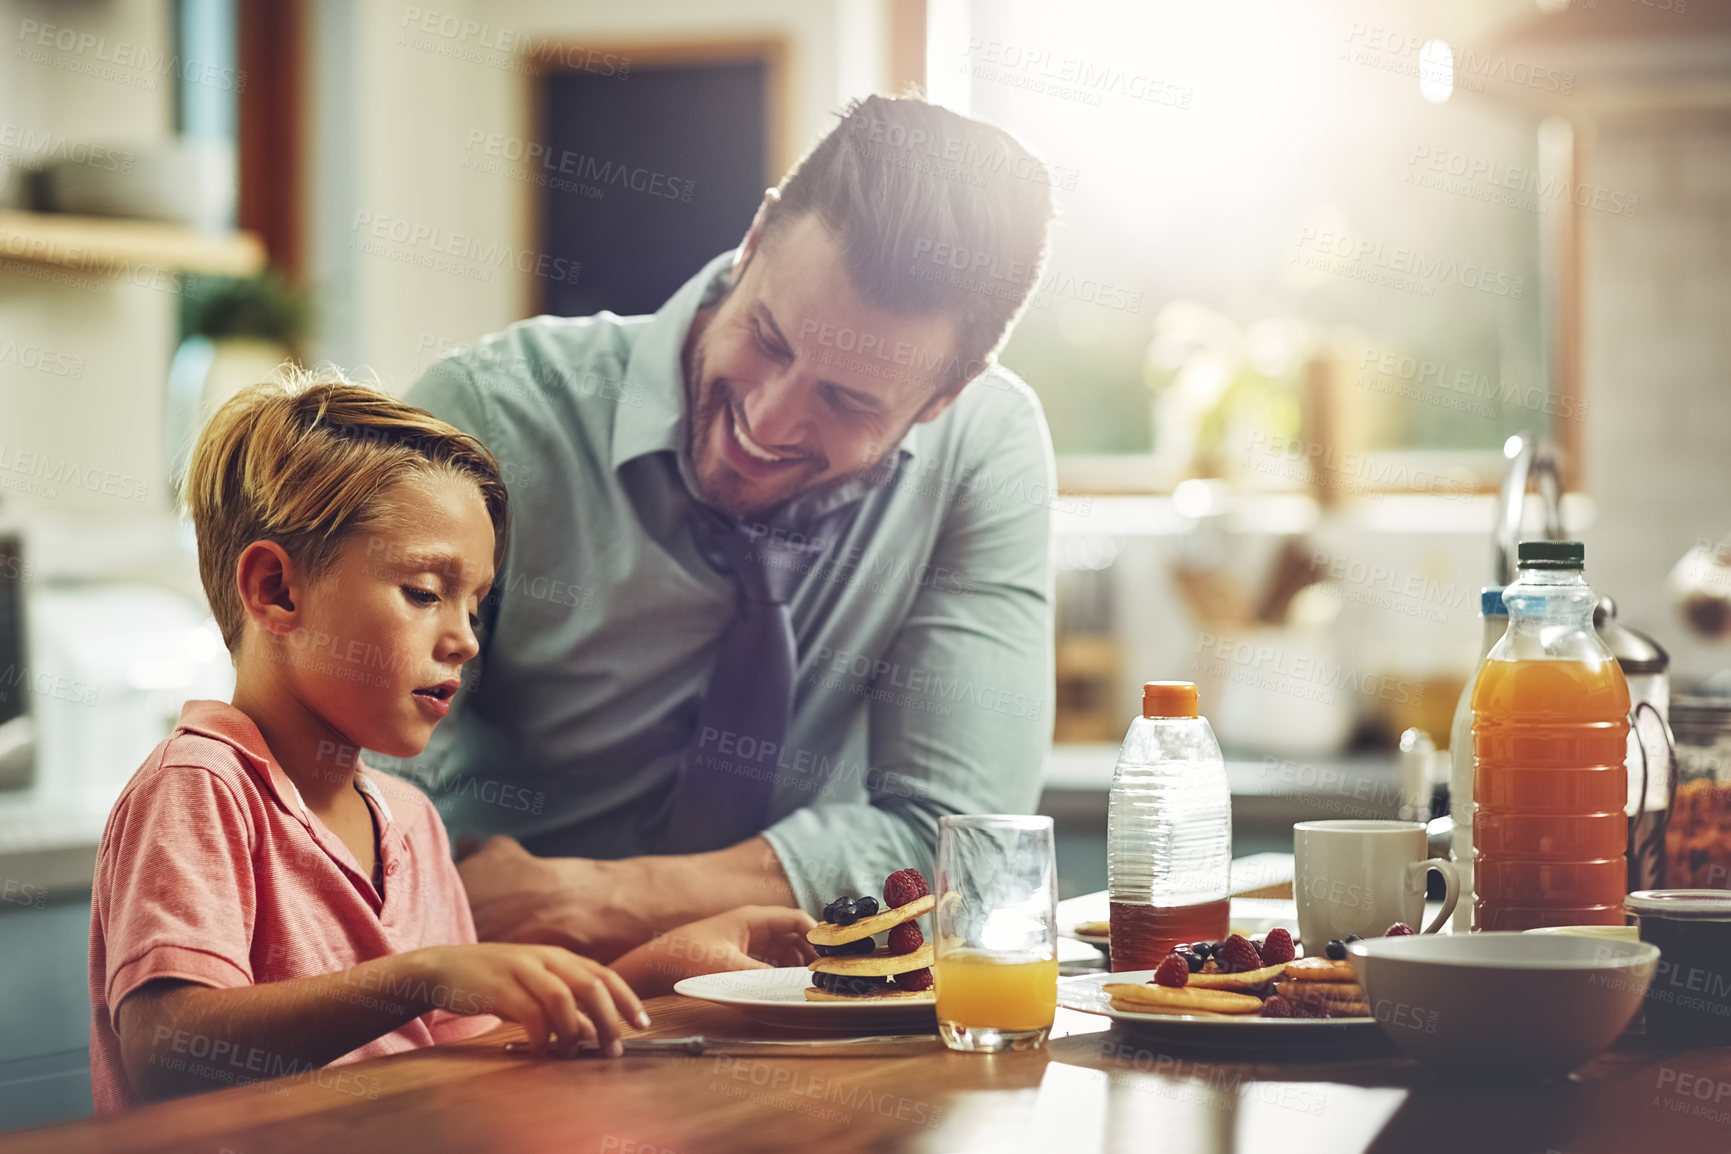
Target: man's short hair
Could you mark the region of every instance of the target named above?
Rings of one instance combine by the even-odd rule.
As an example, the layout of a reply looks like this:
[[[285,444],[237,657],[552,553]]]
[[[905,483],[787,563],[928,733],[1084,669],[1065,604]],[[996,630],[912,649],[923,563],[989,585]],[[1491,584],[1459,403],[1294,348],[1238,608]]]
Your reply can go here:
[[[811,212],[838,241],[852,286],[873,306],[900,316],[946,313],[957,319],[960,378],[946,382],[946,392],[973,375],[999,350],[1038,282],[1047,256],[1052,206],[1048,169],[1007,131],[917,98],[872,97],[848,105],[839,123],[789,171],[765,219],[765,239]]]
[[[190,459],[182,491],[195,529],[201,579],[214,616],[232,653],[243,635],[244,614],[236,579],[237,560],[249,544],[261,540],[274,541],[311,576],[325,570],[349,535],[377,522],[385,513],[382,494],[394,484],[441,473],[469,478],[476,484],[495,532],[495,567],[506,545],[507,495],[496,460],[480,442],[430,414],[371,387],[351,382],[327,365],[311,373],[286,365],[275,380],[250,386],[229,399],[204,426]]]

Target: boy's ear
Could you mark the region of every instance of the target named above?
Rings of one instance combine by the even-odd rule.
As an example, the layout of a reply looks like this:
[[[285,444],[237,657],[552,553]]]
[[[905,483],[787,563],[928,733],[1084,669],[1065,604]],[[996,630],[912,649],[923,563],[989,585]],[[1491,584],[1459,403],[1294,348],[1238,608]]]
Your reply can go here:
[[[285,634],[297,627],[302,593],[301,575],[286,551],[274,541],[260,540],[246,546],[237,562],[236,577],[243,610],[248,619],[270,634]]]

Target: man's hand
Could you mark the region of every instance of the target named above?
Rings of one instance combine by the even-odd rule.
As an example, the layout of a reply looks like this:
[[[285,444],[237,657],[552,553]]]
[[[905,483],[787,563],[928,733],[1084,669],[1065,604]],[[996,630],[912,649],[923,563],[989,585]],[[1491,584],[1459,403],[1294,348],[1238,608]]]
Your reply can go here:
[[[684,978],[708,973],[809,964],[817,954],[804,935],[814,924],[814,919],[802,910],[786,907],[746,906],[679,927],[627,953],[612,965],[640,996],[650,997],[672,992],[674,984]]]
[[[605,963],[651,937],[655,928],[630,905],[630,879],[620,863],[577,858],[540,858],[529,853],[512,837],[494,836],[458,864],[480,939],[558,945]]]
[[[754,838],[724,850],[704,854],[640,857],[616,861],[534,857],[512,838],[495,835],[458,863],[480,939],[560,945],[601,962],[611,961],[660,933],[748,903],[794,907],[797,903],[777,856],[764,838]]]

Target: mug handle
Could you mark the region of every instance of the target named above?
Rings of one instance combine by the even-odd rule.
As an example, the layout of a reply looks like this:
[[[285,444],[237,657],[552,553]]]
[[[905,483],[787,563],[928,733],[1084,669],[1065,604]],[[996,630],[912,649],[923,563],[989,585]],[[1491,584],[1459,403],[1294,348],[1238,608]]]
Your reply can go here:
[[[1421,931],[1426,934],[1436,933],[1442,924],[1448,920],[1457,905],[1459,894],[1459,883],[1454,863],[1444,858],[1434,858],[1409,864],[1408,869],[1409,886],[1416,879],[1420,892],[1424,889],[1423,880],[1429,870],[1435,869],[1444,877],[1445,891],[1442,909],[1434,920]]]

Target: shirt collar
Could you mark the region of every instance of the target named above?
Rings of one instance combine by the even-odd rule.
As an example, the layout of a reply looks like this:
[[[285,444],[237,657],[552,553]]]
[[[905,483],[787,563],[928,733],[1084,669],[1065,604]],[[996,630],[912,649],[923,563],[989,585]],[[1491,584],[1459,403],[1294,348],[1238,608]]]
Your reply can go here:
[[[611,444],[611,465],[614,470],[641,456],[664,451],[674,453],[687,488],[696,493],[689,457],[686,425],[688,417],[683,369],[683,346],[697,312],[721,300],[737,254],[731,250],[714,258],[686,283],[652,316],[634,344],[626,368],[623,395],[641,398],[641,403],[617,405]],[[856,500],[874,485],[863,480],[798,496],[791,503],[801,516],[817,515]],[[898,446],[902,467],[917,453],[921,424],[913,425]],[[892,475],[896,470],[879,468],[873,474]]]
[[[184,705],[176,731],[194,733],[225,743],[236,750],[252,767],[278,804],[310,825],[311,817],[297,788],[271,753],[255,722],[243,712],[230,704],[212,700],[191,700]],[[356,783],[358,788],[375,802],[387,826],[393,822],[391,812],[381,793],[357,760]]]

